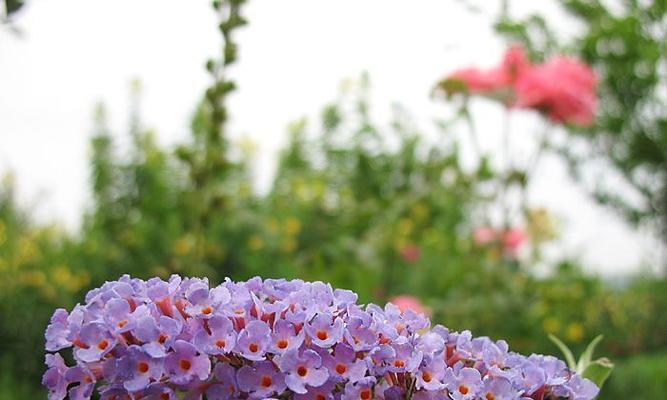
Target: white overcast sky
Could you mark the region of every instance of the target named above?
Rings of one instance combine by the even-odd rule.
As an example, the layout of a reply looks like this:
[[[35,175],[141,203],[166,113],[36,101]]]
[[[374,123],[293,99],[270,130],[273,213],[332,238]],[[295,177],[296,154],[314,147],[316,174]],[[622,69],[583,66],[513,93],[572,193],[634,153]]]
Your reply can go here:
[[[129,80],[140,77],[144,88],[142,111],[145,124],[156,129],[161,142],[167,145],[188,139],[189,115],[208,81],[203,65],[205,58],[217,54],[220,42],[215,17],[206,0],[33,0],[18,20],[21,38],[0,29],[0,173],[12,170],[17,178],[20,200],[43,221],[61,221],[74,230],[89,203],[87,162],[93,104],[102,99],[108,107],[111,126],[122,143],[127,120]],[[434,81],[448,71],[468,64],[491,65],[501,57],[504,45],[490,30],[491,7],[480,15],[470,14],[456,0],[251,0],[246,13],[252,24],[239,35],[241,61],[233,71],[241,90],[231,99],[233,134],[251,136],[259,145],[256,171],[259,187],[266,187],[272,175],[276,152],[285,141],[284,128],[290,121],[304,115],[316,115],[320,107],[335,96],[341,80],[368,71],[372,79],[374,103],[379,117],[385,116],[392,101],[402,103],[427,130],[430,121],[446,111],[446,106],[428,98]],[[581,257],[590,270],[615,275],[636,270],[641,264],[656,264],[659,257],[655,240],[646,232],[638,232],[625,225],[615,215],[594,205],[568,177],[560,162],[553,157],[540,164],[530,203],[547,207],[563,221],[562,242],[549,250],[553,257],[562,254]],[[484,103],[474,105],[485,149],[491,150],[498,145],[500,113],[495,105]],[[514,117],[515,142],[529,143],[539,123],[535,116],[521,114]],[[551,1],[514,0],[514,12],[525,13],[537,4],[551,18],[563,18]],[[476,3],[495,6],[497,1],[485,0]]]

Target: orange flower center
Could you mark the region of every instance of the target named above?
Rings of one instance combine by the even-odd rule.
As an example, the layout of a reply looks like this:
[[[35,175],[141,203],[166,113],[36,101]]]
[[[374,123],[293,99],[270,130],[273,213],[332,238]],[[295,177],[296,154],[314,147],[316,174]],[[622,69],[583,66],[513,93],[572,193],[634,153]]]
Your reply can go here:
[[[158,343],[163,344],[166,342],[167,338],[167,336],[166,335],[161,333],[158,338]]]
[[[179,364],[181,369],[185,370],[186,371],[190,369],[191,367],[191,363],[189,360],[183,359],[182,359]]]
[[[321,331],[317,331],[316,335],[319,340],[326,340],[328,337],[328,335],[326,331],[319,330]]]
[[[458,389],[460,393],[465,395],[466,394],[469,392],[469,388],[468,387],[464,385],[460,385]]]
[[[302,377],[306,376],[308,372],[307,368],[306,367],[302,365],[297,368],[297,374]]]
[[[365,389],[360,392],[360,399],[365,400],[370,400],[371,398],[371,392],[369,389]]]
[[[340,363],[336,365],[335,369],[337,373],[341,375],[345,373],[347,369],[346,365]]]
[[[261,379],[261,386],[264,387],[270,387],[272,384],[272,380],[270,376],[264,375]]]
[[[122,328],[129,322],[126,320],[122,320],[117,323],[118,328]]]
[[[394,366],[397,368],[403,368],[405,366],[405,362],[402,360],[395,360],[394,362]]]
[[[249,351],[255,353],[259,350],[259,348],[258,344],[254,343],[250,343],[248,347]]]
[[[226,344],[225,340],[217,340],[216,342],[216,346],[219,348],[224,348]]]
[[[278,341],[277,346],[278,348],[283,349],[287,348],[288,346],[288,341],[286,339],[282,339]]]
[[[430,374],[428,372],[424,372],[422,375],[422,377],[423,381],[427,383],[431,382],[432,378]]]
[[[97,346],[100,350],[104,351],[108,346],[109,344],[107,340],[104,339],[100,341]]]
[[[204,308],[203,307],[202,312],[203,314],[207,315],[211,314],[213,310],[212,307],[208,306]]]
[[[140,373],[144,373],[148,372],[149,368],[149,367],[148,363],[144,362],[139,362],[137,366],[137,369]]]
[[[495,396],[490,392],[487,392],[485,396],[486,400],[495,400]]]

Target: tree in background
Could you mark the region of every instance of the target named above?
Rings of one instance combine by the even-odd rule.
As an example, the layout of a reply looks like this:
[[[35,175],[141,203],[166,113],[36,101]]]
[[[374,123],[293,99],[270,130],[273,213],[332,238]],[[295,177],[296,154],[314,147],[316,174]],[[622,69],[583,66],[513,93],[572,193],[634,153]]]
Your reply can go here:
[[[554,23],[538,13],[520,20],[503,13],[496,26],[498,31],[512,41],[523,43],[530,51],[532,57],[538,59],[557,52],[564,51],[577,55],[595,69],[598,75],[600,103],[595,125],[586,129],[571,127],[568,131],[572,140],[562,145],[552,144],[552,148],[566,157],[574,175],[580,179],[598,201],[617,210],[630,222],[637,225],[646,224],[656,229],[667,243],[667,99],[665,95],[667,88],[667,0],[648,1],[623,0],[606,2],[595,0],[559,0],[560,5],[580,28],[577,34],[561,42],[554,32]],[[609,168],[594,168],[601,160],[620,176],[620,185],[616,175],[609,178]]]
[[[2,7],[0,17],[0,22],[5,23],[10,22],[10,20],[15,13],[22,9],[25,4],[25,0],[1,0],[0,4]]]

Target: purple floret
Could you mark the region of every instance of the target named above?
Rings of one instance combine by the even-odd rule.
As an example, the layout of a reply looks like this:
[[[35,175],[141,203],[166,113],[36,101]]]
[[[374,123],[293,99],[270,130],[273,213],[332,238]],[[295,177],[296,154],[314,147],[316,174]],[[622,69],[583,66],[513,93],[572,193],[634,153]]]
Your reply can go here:
[[[322,385],[327,381],[329,374],[326,368],[322,366],[322,359],[314,350],[306,350],[302,352],[293,348],[280,358],[279,368],[286,375],[285,380],[286,384],[293,392],[303,394],[307,392],[306,386],[318,387]]]
[[[344,326],[342,319],[333,317],[330,313],[318,313],[306,326],[306,330],[310,338],[314,344],[322,348],[327,348],[331,347],[336,343],[340,341],[343,335]]]
[[[236,343],[236,333],[231,322],[227,317],[220,315],[215,315],[206,322],[207,325],[201,327],[194,335],[194,343],[201,352],[210,355],[218,355],[231,352],[234,348]]]
[[[104,356],[112,350],[116,343],[116,339],[108,330],[105,324],[96,322],[92,322],[84,325],[79,333],[79,343],[77,349],[73,352],[76,358],[84,362],[91,362],[98,361]]]
[[[244,366],[239,369],[237,375],[237,380],[239,388],[243,391],[248,393],[251,398],[258,399],[265,398],[282,393],[286,388],[284,375],[279,372],[271,361],[260,361],[251,366]]]
[[[271,329],[265,322],[256,320],[248,323],[244,329],[240,332],[236,345],[237,351],[248,360],[259,361],[264,359],[266,351],[270,343],[270,339]]]
[[[125,389],[131,392],[135,392],[147,388],[151,382],[159,381],[163,373],[164,363],[163,359],[152,357],[148,354],[139,346],[134,345],[129,347],[125,355],[117,361],[117,379],[120,378]]]
[[[165,369],[169,376],[171,381],[180,385],[184,385],[196,378],[203,380],[208,378],[211,368],[211,362],[207,356],[199,354],[195,346],[183,340],[177,340],[173,347],[174,351],[168,354],[165,360]]]

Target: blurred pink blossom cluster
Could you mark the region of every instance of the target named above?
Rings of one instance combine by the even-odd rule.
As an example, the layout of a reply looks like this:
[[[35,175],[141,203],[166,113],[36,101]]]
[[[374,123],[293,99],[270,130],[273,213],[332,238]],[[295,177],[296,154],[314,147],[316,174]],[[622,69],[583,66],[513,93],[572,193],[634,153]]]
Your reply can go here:
[[[511,47],[506,52],[500,65],[490,69],[466,68],[458,70],[447,76],[443,82],[446,89],[451,92],[457,85],[451,85],[452,82],[461,82],[469,93],[484,95],[499,99],[509,106],[536,110],[546,115],[553,121],[587,127],[593,123],[597,103],[596,88],[597,78],[592,69],[580,61],[564,56],[556,56],[540,64],[532,64],[527,58],[523,49],[519,47]]]
[[[431,315],[431,309],[426,306],[417,298],[413,296],[403,294],[395,296],[389,299],[389,302],[393,304],[398,307],[401,312],[406,312],[408,309],[418,314],[429,316]]]
[[[505,253],[515,258],[520,248],[526,242],[527,237],[524,231],[520,228],[500,229],[496,229],[491,227],[483,226],[475,229],[473,233],[473,241],[479,246],[484,246],[496,244],[501,245]]]

